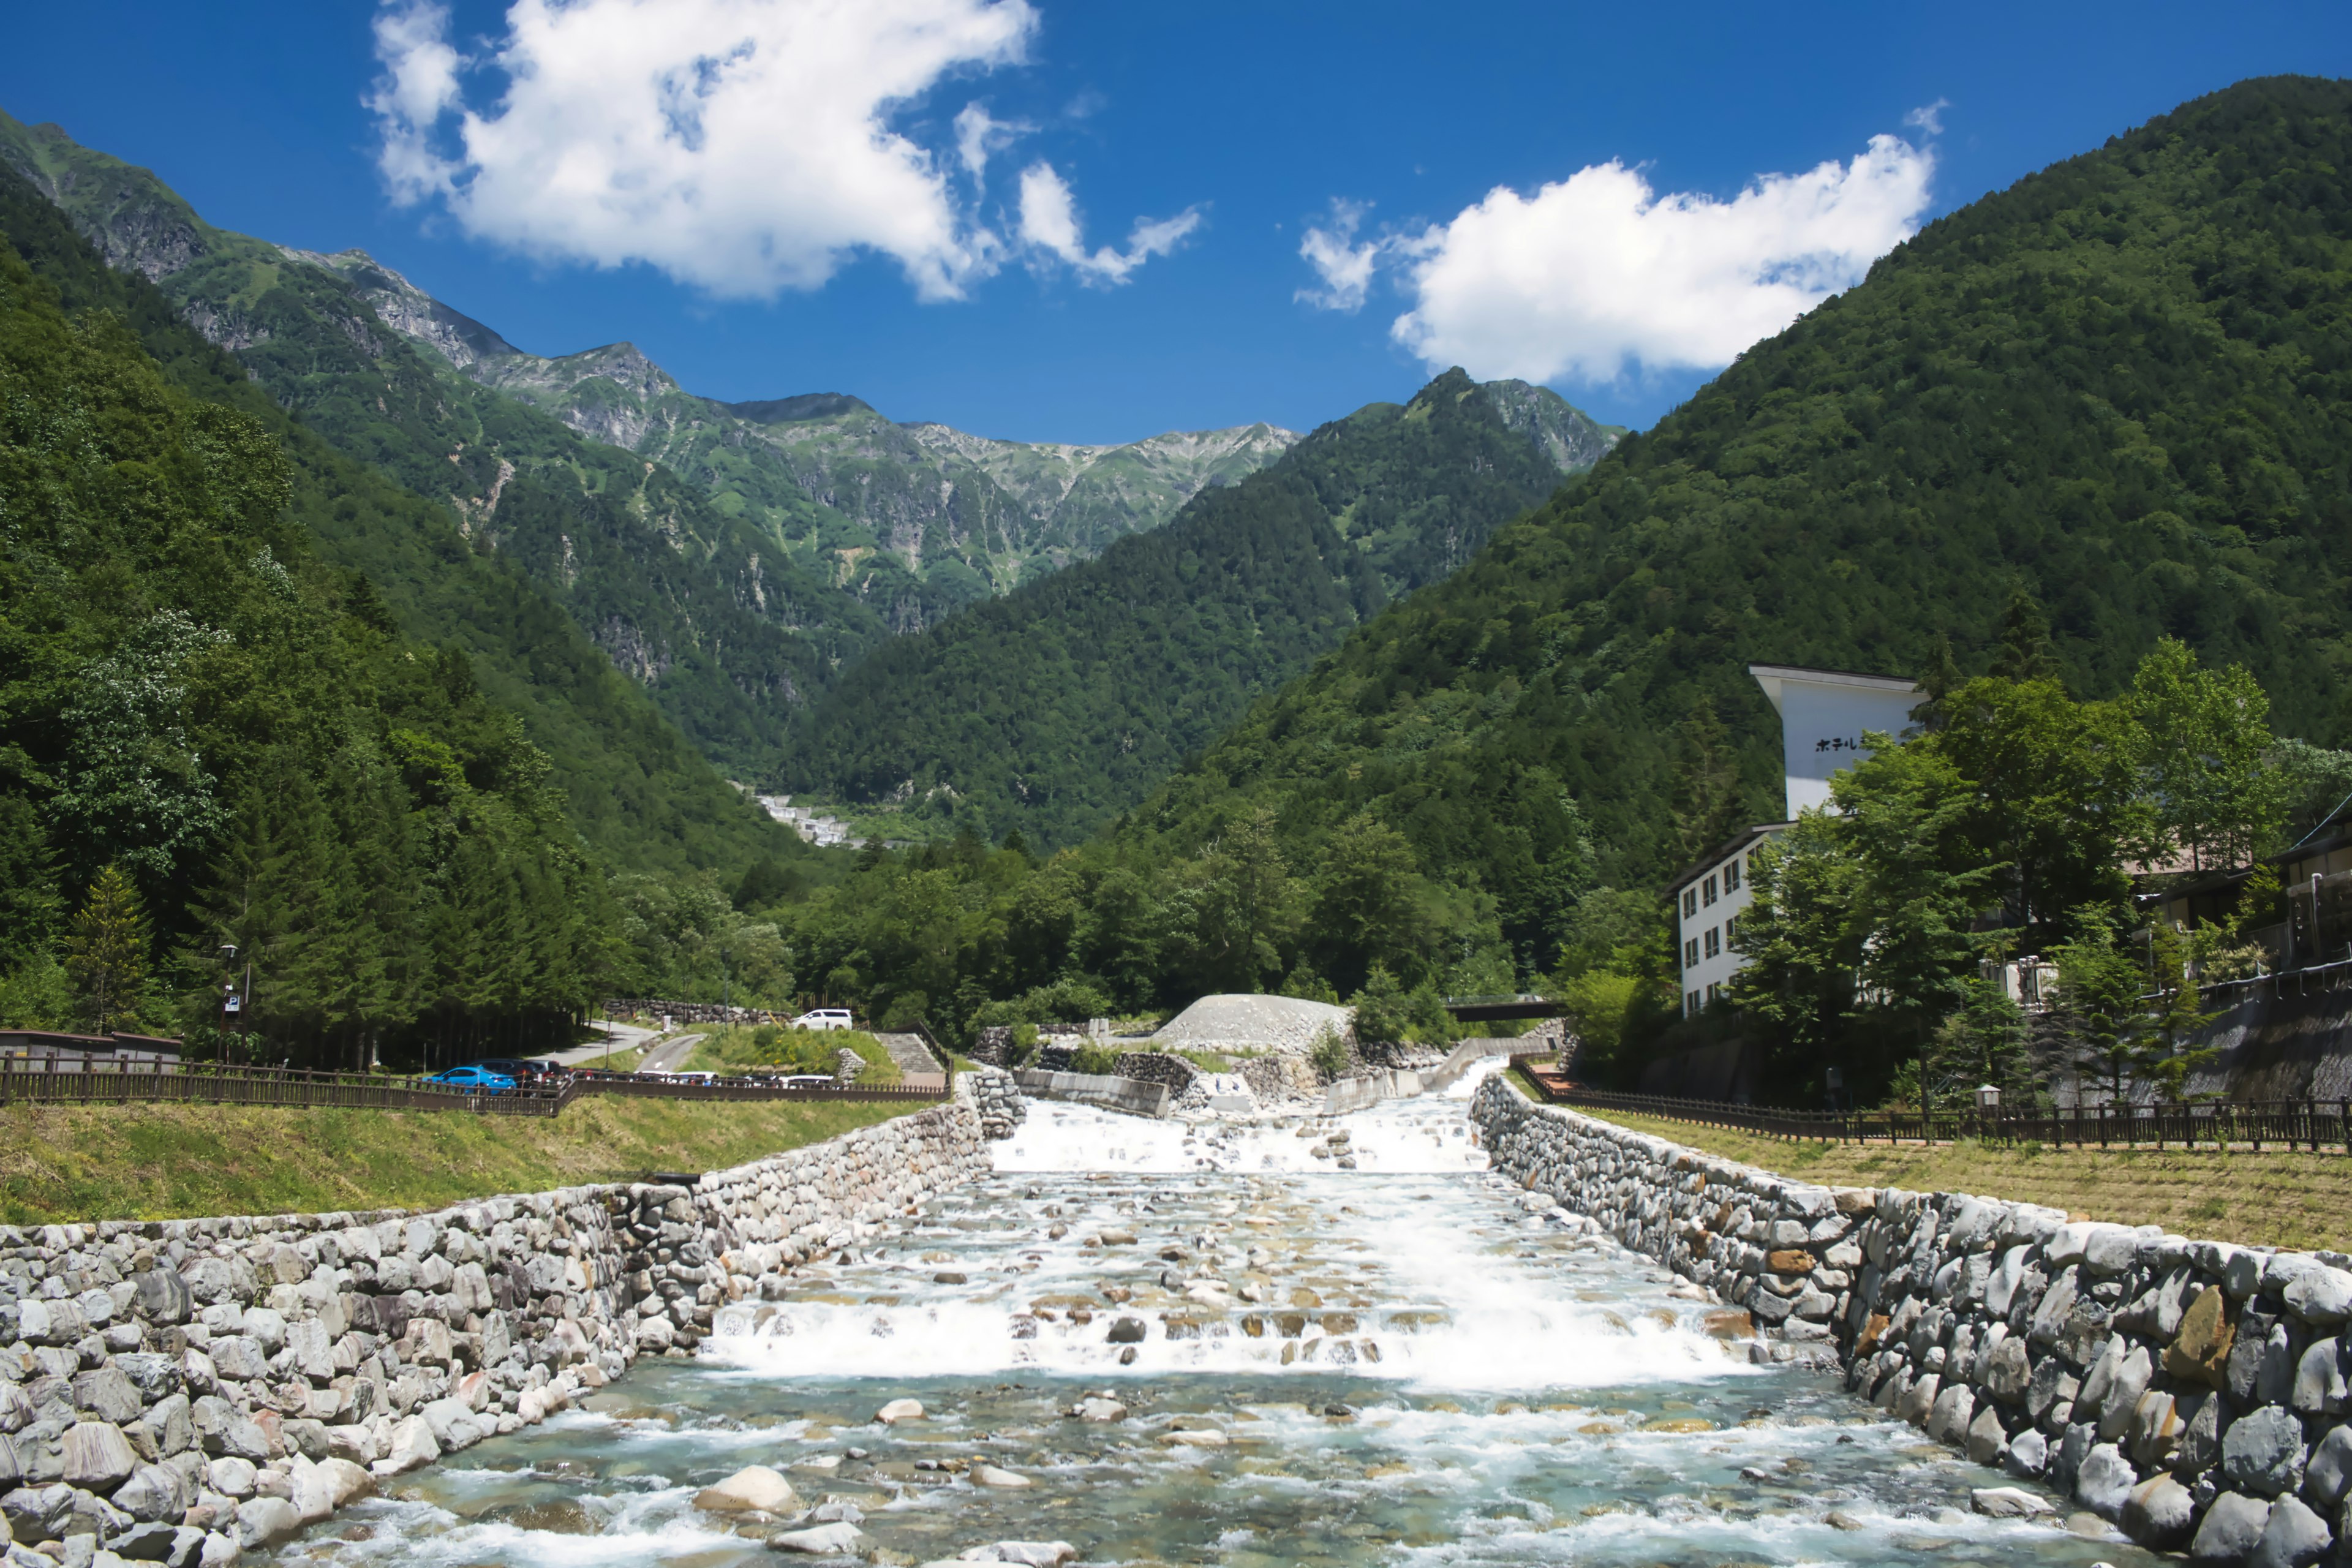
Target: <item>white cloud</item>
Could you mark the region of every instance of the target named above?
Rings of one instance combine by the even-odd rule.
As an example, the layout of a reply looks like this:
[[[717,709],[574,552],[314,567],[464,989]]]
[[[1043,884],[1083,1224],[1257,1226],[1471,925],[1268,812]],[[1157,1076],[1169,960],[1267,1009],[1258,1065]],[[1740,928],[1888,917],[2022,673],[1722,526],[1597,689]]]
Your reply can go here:
[[[1383,246],[1380,240],[1354,241],[1366,209],[1365,205],[1335,198],[1332,204],[1332,219],[1328,227],[1310,226],[1306,230],[1298,252],[1321,277],[1323,289],[1297,290],[1294,299],[1326,309],[1352,313],[1363,306]]]
[[[985,167],[992,154],[1012,145],[1022,135],[1033,132],[1036,127],[1026,122],[996,121],[982,103],[973,102],[967,105],[954,119],[959,161],[979,186],[984,186]]]
[[[1941,135],[1943,129],[1941,112],[1951,106],[1950,100],[1940,96],[1934,103],[1913,109],[1905,115],[1903,123],[1907,127],[1918,129],[1929,137]]]
[[[1018,62],[1038,26],[1029,0],[515,0],[488,55],[468,60],[447,42],[447,13],[431,0],[389,0],[376,21],[377,52],[386,69],[368,101],[381,125],[380,167],[395,201],[441,200],[467,232],[542,258],[612,266],[642,261],[718,295],[755,296],[822,285],[857,251],[895,258],[923,298],[955,298],[1003,262],[1004,242],[955,199],[939,157],[891,126],[894,114],[945,80]],[[488,68],[504,77],[504,91],[487,106],[467,102],[467,73]],[[960,115],[957,156],[984,163],[995,121],[970,143]]]
[[[1124,253],[1107,246],[1089,253],[1085,249],[1082,226],[1069,186],[1048,163],[1037,162],[1026,168],[1021,176],[1018,212],[1019,235],[1025,243],[1068,264],[1083,282],[1102,286],[1121,284],[1151,256],[1167,254],[1199,226],[1199,209],[1191,207],[1169,219],[1136,221]]]
[[[1934,153],[1882,134],[1849,163],[1825,163],[1806,174],[1760,175],[1729,202],[1697,194],[1657,194],[1640,173],[1615,162],[1588,167],[1528,196],[1500,187],[1446,223],[1377,242],[1375,261],[1398,268],[1414,307],[1392,324],[1391,336],[1431,366],[1461,363],[1475,376],[1612,381],[1636,369],[1716,369],[1864,276],[1872,261],[1913,233],[1927,205]],[[1317,301],[1346,310],[1364,249],[1335,229],[1329,269],[1309,254],[1327,283]]]

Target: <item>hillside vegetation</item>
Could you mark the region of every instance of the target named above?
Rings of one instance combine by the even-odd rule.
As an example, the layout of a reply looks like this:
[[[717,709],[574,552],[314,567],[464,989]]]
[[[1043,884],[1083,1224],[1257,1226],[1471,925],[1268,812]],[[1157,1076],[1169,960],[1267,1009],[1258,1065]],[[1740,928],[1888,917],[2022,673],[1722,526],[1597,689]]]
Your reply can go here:
[[[1927,672],[1947,645],[1962,672],[1984,668],[2021,588],[2049,608],[2058,672],[2079,695],[2114,694],[2162,636],[2179,637],[2210,666],[2244,663],[2267,690],[2280,731],[2329,742],[2346,724],[2339,696],[2352,655],[2352,198],[2339,173],[2352,158],[2352,83],[2282,79],[2250,83],[2195,102],[1939,220],[1875,265],[1865,281],[1747,354],[1651,432],[1626,440],[1538,513],[1505,527],[1463,571],[1390,608],[1305,677],[1264,700],[1120,830],[1118,853],[1158,858],[1190,852],[1251,811],[1271,811],[1295,861],[1360,816],[1394,826],[1432,874],[1500,894],[1546,864],[1574,865],[1585,853],[1544,803],[1572,799],[1589,829],[1593,874],[1622,888],[1652,882],[1730,823],[1780,816],[1779,722],[1744,668],[1751,659],[1910,675]],[[1548,968],[1563,932],[1528,930],[1517,942],[1523,967]]]
[[[871,655],[803,715],[777,784],[857,803],[895,800],[995,837],[1013,829],[1043,843],[1070,843],[1133,805],[1266,690],[1305,668],[1395,593],[1443,578],[1504,521],[1538,502],[1564,479],[1559,455],[1585,463],[1612,437],[1549,393],[1509,383],[1483,388],[1456,369],[1433,382],[1406,405],[1375,404],[1311,433],[1264,472],[1194,497],[1174,522]]]

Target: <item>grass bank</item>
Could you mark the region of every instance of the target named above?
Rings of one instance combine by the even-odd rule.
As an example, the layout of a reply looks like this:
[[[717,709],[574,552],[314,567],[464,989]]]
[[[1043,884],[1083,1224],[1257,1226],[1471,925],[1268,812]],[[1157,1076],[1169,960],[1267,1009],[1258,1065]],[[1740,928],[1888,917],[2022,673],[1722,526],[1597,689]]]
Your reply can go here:
[[[2352,1157],[2323,1153],[2005,1147],[1963,1143],[1930,1149],[1780,1140],[1631,1113],[1572,1108],[1586,1115],[1797,1178],[1826,1184],[1902,1187],[1909,1190],[1965,1192],[2063,1208],[2070,1215],[2133,1225],[2156,1224],[2179,1235],[2251,1245],[2352,1249]]]
[[[728,1025],[713,1029],[689,1054],[677,1070],[739,1074],[756,1069],[833,1075],[839,1050],[853,1050],[866,1064],[856,1078],[863,1087],[887,1087],[901,1083],[904,1074],[885,1046],[870,1033],[858,1030],[803,1030],[768,1025],[756,1028]]]
[[[17,1224],[398,1207],[429,1209],[468,1198],[635,1177],[648,1171],[701,1171],[737,1164],[903,1114],[903,1108],[857,1102],[725,1104],[589,1097],[552,1119],[483,1117],[459,1113],[161,1105],[121,1107],[13,1107],[0,1111],[0,1222]]]

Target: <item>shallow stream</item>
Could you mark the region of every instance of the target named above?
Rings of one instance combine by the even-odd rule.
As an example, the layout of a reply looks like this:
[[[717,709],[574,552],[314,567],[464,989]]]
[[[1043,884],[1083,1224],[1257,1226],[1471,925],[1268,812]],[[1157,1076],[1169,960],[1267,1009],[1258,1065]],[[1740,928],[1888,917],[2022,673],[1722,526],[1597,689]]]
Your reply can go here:
[[[797,1274],[791,1300],[730,1308],[700,1361],[651,1361],[578,1409],[410,1477],[279,1552],[348,1568],[716,1568],[783,1562],[761,1543],[778,1525],[741,1528],[692,1505],[698,1489],[752,1463],[783,1469],[809,1505],[847,1502],[880,1561],[917,1563],[999,1540],[1069,1541],[1086,1563],[1388,1564],[1981,1562],[2126,1565],[2154,1561],[2122,1542],[1969,1513],[1969,1489],[2004,1481],[1848,1397],[1830,1373],[1751,1363],[1686,1285],[1561,1216],[1533,1215],[1475,1148],[1458,1096],[1396,1102],[1335,1121],[1200,1129],[1045,1103],[998,1152],[998,1173],[857,1243],[851,1257]],[[899,1397],[920,1401],[923,1418],[884,1426],[876,1413]],[[1017,1489],[971,1484],[983,1463],[1029,1480]],[[1068,1415],[1090,1396],[1125,1405],[1116,1420]]]

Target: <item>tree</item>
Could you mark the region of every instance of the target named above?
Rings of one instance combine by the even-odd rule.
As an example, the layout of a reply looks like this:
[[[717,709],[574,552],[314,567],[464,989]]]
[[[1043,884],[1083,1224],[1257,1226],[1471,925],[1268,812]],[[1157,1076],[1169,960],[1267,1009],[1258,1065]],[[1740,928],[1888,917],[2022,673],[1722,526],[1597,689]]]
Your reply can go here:
[[[2195,1073],[2219,1058],[2221,1049],[2214,1043],[2191,1044],[2200,1032],[2221,1014],[2201,1010],[2198,964],[2200,944],[2189,933],[2159,919],[2150,930],[2150,976],[2155,991],[2138,1031],[2142,1041],[2137,1069],[2162,1099],[2177,1102],[2183,1099],[2187,1083]]]
[[[1923,1060],[1923,1076],[1940,1102],[1969,1094],[1978,1086],[1990,1085],[2001,1090],[2004,1105],[2032,1104],[2042,1089],[2028,1048],[2026,1015],[2000,984],[1980,976],[1968,981],[1963,1004],[1938,1025]]]
[[[119,864],[108,863],[92,884],[82,908],[74,915],[67,945],[67,967],[85,1016],[98,1034],[107,1033],[123,1021],[137,1022],[148,974],[148,929],[141,898],[133,883]]]
[[[2138,1032],[2143,1014],[2140,1000],[2147,978],[2139,964],[2118,944],[2115,913],[2110,909],[2093,907],[2077,912],[2074,922],[2080,935],[2053,950],[2059,971],[2060,993],[2053,1011],[2074,1069],[2100,1082],[2113,1103],[2127,1100],[2141,1057]]]
[[[1710,699],[1701,696],[1676,731],[1675,763],[1670,798],[1673,851],[1677,862],[1688,862],[1706,853],[1735,829],[1741,811],[1739,782],[1731,740]]]
[[[2046,616],[2030,593],[2022,585],[2014,588],[2004,612],[2000,647],[1990,673],[1993,678],[2016,682],[2058,681],[2061,677]]]
[[[1409,841],[1389,824],[1365,814],[1349,818],[1333,834],[1326,851],[1312,929],[1328,956],[1325,970],[1344,986],[1349,978],[1362,976],[1361,986],[1370,986],[1372,970],[1418,977],[1432,964],[1435,932],[1424,911],[1418,885],[1418,860]]]
[[[1862,873],[1836,816],[1814,808],[1802,813],[1790,828],[1750,855],[1751,900],[1738,921],[1738,943],[1748,962],[1730,982],[1731,1000],[1760,1021],[1773,1038],[1782,1061],[1801,1072],[1831,1059],[1854,1008],[1862,938],[1851,917]]]
[[[1364,985],[1350,999],[1354,1033],[1360,1046],[1401,1044],[1409,1037],[1412,1022],[1406,991],[1384,965],[1374,963]]]
[[[2272,844],[2285,816],[2287,777],[2268,761],[2273,744],[2268,722],[2269,700],[2243,665],[2233,665],[2220,672],[2202,669],[2188,646],[2168,637],[2141,661],[2125,706],[2140,731],[2140,787],[2149,802],[2153,839],[2159,851],[2186,856],[2192,869],[2242,865]]]

